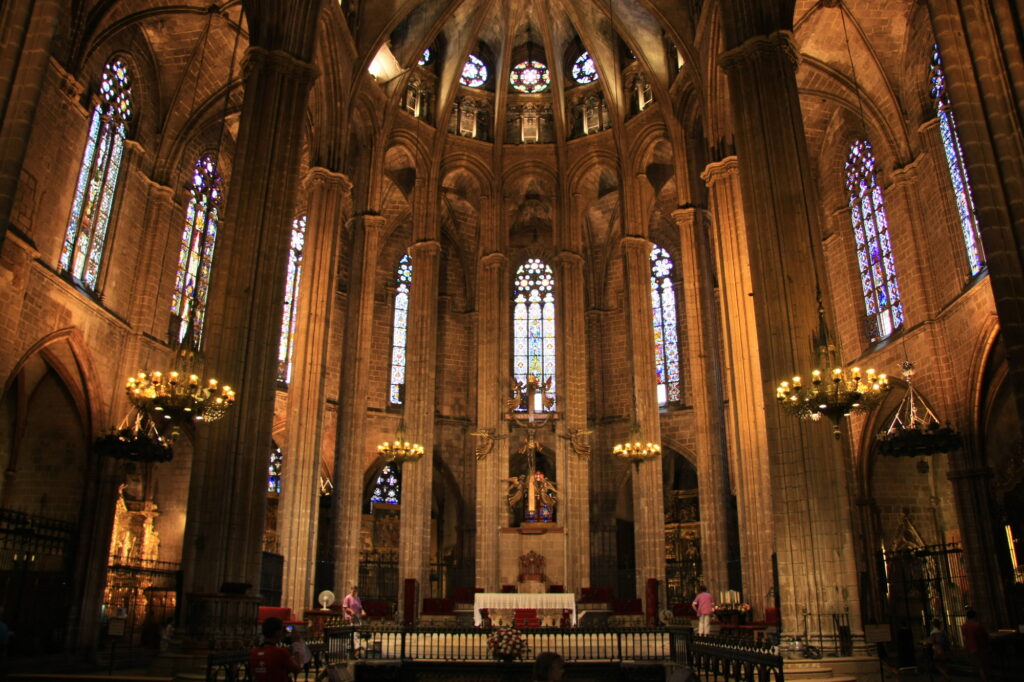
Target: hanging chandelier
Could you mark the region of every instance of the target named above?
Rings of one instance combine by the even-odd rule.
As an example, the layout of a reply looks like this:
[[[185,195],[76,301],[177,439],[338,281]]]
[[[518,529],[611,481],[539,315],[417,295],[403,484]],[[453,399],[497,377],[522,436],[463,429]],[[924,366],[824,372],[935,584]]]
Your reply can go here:
[[[613,445],[612,455],[625,462],[632,462],[637,470],[642,462],[654,459],[661,455],[661,444],[642,440],[637,415],[636,397],[634,392],[632,403],[633,413],[633,421],[626,441]]]
[[[206,422],[213,422],[223,417],[236,398],[236,392],[228,385],[220,386],[218,379],[212,378],[203,385],[198,374],[185,374],[173,369],[165,375],[160,370],[149,373],[141,371],[127,380],[126,389],[131,404],[159,424],[162,420],[179,426],[193,419]]]
[[[913,362],[906,361],[902,363],[902,375],[907,384],[907,390],[887,429],[879,433],[876,438],[879,452],[884,455],[899,457],[909,457],[926,456],[959,449],[963,443],[962,436],[954,429],[948,426],[944,426],[913,386],[912,377],[916,371]]]
[[[818,306],[819,328],[815,341],[819,366],[812,370],[810,385],[806,386],[801,376],[795,376],[789,381],[783,381],[776,387],[776,398],[783,410],[795,417],[817,421],[824,415],[833,425],[833,435],[838,440],[841,436],[839,425],[843,418],[854,412],[870,410],[881,402],[890,389],[888,377],[869,368],[863,373],[859,367],[844,369],[835,346],[830,340],[824,317],[824,309],[819,297]]]
[[[424,455],[425,449],[421,444],[409,442],[405,436],[404,416],[400,421],[393,441],[385,441],[377,446],[378,453],[385,461],[401,463],[420,459]]]

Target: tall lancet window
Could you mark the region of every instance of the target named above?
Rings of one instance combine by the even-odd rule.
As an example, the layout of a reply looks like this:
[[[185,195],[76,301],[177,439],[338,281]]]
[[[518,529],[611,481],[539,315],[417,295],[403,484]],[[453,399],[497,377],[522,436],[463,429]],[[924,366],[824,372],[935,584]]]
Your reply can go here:
[[[281,494],[281,482],[283,459],[283,454],[281,449],[276,443],[272,442],[272,447],[268,465],[268,493]]]
[[[552,270],[541,260],[532,258],[518,268],[514,283],[513,358],[513,376],[523,385],[531,374],[543,384],[550,378],[551,382],[549,396],[554,397],[556,364],[554,280]]]
[[[933,48],[930,77],[932,98],[935,105],[946,158],[955,198],[968,260],[972,276],[978,274],[984,266],[984,257],[966,165],[956,126],[951,100],[947,91],[944,71],[938,47],[936,44]]]
[[[195,163],[192,176],[191,197],[188,205],[179,254],[179,261],[171,311],[172,315],[171,335],[173,340],[195,349],[200,348],[214,251],[219,221],[219,210],[222,198],[222,179],[213,156],[208,154],[200,157]]]
[[[104,67],[99,88],[100,103],[94,108],[60,260],[60,270],[88,290],[96,289],[121,163],[128,122],[132,115],[132,97],[131,84],[127,68],[121,60],[115,60]]]
[[[285,295],[279,343],[278,380],[285,384],[290,383],[296,325],[296,316],[302,267],[307,218],[303,215],[293,220],[285,289]]]
[[[857,140],[851,147],[846,166],[846,186],[848,191],[863,293],[866,309],[866,332],[870,341],[875,342],[886,338],[903,325],[904,317],[882,194],[876,175],[876,162],[871,145],[867,140]]]
[[[651,252],[651,288],[657,380],[657,394],[659,405],[680,401],[680,383],[679,350],[677,327],[676,297],[671,277],[673,265],[670,255],[661,247],[654,245]]]
[[[406,253],[400,261],[396,273],[396,289],[394,306],[389,400],[392,405],[403,405],[406,372],[408,315],[409,311],[409,299],[413,270],[410,256]]]

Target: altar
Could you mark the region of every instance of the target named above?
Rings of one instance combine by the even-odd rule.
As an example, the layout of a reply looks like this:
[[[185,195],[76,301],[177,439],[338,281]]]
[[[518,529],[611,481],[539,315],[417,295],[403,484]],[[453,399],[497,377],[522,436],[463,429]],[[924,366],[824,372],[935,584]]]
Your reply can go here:
[[[575,595],[571,593],[476,593],[474,599],[474,626],[480,626],[482,622],[481,609],[487,609],[489,617],[494,624],[512,624],[516,609],[529,609],[536,610],[539,619],[543,625],[557,626],[565,610],[570,612],[570,625],[576,625],[576,610]]]

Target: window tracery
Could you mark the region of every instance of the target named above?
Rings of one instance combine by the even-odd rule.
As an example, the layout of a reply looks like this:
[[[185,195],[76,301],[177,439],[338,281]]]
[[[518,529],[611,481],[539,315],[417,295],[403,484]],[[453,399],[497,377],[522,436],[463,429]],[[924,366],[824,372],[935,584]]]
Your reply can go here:
[[[513,67],[510,73],[510,84],[517,91],[528,94],[539,93],[548,89],[550,82],[550,74],[547,66],[538,60],[525,60]]]
[[[658,403],[662,405],[680,400],[680,376],[676,300],[671,274],[674,267],[669,252],[654,244],[651,253],[651,285],[652,307],[654,331]]]
[[[95,292],[97,284],[120,168],[127,131],[127,122],[131,119],[133,111],[131,81],[127,67],[122,60],[117,59],[104,66],[99,89],[100,102],[93,110],[85,149],[59,263],[60,270],[87,289]]]
[[[297,307],[303,260],[307,217],[303,215],[293,220],[286,278],[285,296],[280,335],[278,359],[278,380],[285,384],[290,383],[294,346]]]
[[[587,84],[598,80],[599,76],[595,63],[588,51],[584,51],[575,61],[572,68],[572,75],[574,80],[580,84]]]
[[[486,82],[488,78],[488,69],[482,60],[476,54],[470,54],[465,62],[460,79],[460,83],[469,87],[476,88],[482,87]]]
[[[551,268],[538,258],[531,258],[517,269],[514,283],[513,348],[513,375],[516,381],[525,384],[528,376],[532,375],[543,384],[550,378],[552,382],[549,395],[554,395],[556,364],[554,277]]]
[[[396,505],[400,504],[401,484],[401,471],[399,465],[395,463],[388,463],[383,466],[373,484],[369,502]]]
[[[392,345],[389,398],[391,405],[402,405],[404,397],[409,300],[413,269],[410,256],[406,253],[400,261],[396,273],[396,286],[392,330]]]
[[[872,343],[888,337],[903,324],[904,317],[881,188],[877,183],[876,162],[871,144],[863,139],[852,143],[846,166],[846,182],[854,231],[859,269],[866,312],[867,336]]]

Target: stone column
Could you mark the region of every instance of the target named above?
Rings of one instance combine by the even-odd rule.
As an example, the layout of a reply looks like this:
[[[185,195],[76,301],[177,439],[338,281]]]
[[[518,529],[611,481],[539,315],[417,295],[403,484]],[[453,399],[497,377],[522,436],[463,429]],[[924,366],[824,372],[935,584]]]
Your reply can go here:
[[[0,251],[8,230],[16,192],[40,96],[49,68],[51,44],[63,10],[62,3],[57,0],[12,0],[5,16],[3,43],[0,47],[0,144]]]
[[[250,636],[252,625],[245,620],[253,613],[259,589],[266,499],[266,470],[270,447],[276,384],[277,350],[291,229],[303,143],[305,112],[315,70],[311,62],[318,23],[319,2],[308,0],[280,5],[255,1],[244,4],[253,44],[247,49],[245,91],[232,174],[228,181],[227,204],[214,259],[209,313],[203,343],[208,352],[208,371],[238,389],[239,403],[214,425],[199,425],[186,529],[185,583],[191,632],[216,646],[237,645],[237,638]],[[225,587],[233,594],[248,592],[251,601],[201,597],[217,593]]]
[[[624,263],[624,302],[628,352],[630,359],[632,391],[636,406],[636,420],[639,425],[641,440],[660,444],[660,424],[655,381],[656,375],[651,303],[650,260],[651,243],[644,237],[626,236],[621,240]],[[645,596],[646,581],[651,578],[658,579],[662,585],[665,579],[665,551],[662,461],[660,457],[629,467],[633,478],[634,537],[636,564],[636,583],[638,596]]]
[[[758,358],[760,353],[755,314],[746,224],[742,208],[738,162],[735,155],[707,166],[702,176],[708,187],[718,266],[722,323],[722,340],[729,372],[730,401],[727,413],[736,440],[731,445],[732,479],[737,501],[740,553],[743,581],[743,597],[759,615],[774,602],[767,597],[774,584],[771,559],[774,547],[770,481],[768,473],[767,440],[762,374]]]
[[[367,413],[372,352],[375,289],[381,238],[386,219],[378,215],[362,215],[352,219],[353,247],[348,287],[344,351],[341,376],[341,399],[334,472],[335,486],[332,502],[334,525],[334,590],[336,594],[347,594],[350,587],[358,583],[359,569],[362,487],[369,449],[366,433]]]
[[[169,304],[171,300],[171,289],[184,220],[184,212],[174,199],[174,191],[171,187],[148,180],[146,205],[142,223],[147,226],[137,263],[137,271],[144,282],[135,281],[128,310],[129,321],[134,329],[152,334],[155,338],[166,339]],[[166,301],[162,299],[166,293]]]
[[[929,13],[944,64],[948,88],[965,157],[968,161],[973,197],[1004,343],[1020,419],[1024,424],[1024,299],[1019,292],[1024,291],[1024,163],[1024,135],[1020,123],[1024,118],[1024,51],[1019,34],[1021,6],[1019,1],[991,3],[985,0],[928,0]]]
[[[816,289],[825,282],[821,272],[819,215],[810,168],[795,77],[796,49],[788,32],[780,31],[747,39],[719,58],[729,81],[751,272],[754,318],[761,369],[761,384],[749,389],[770,397],[777,381],[812,368],[815,359],[812,340],[817,324]],[[860,629],[858,585],[851,535],[849,492],[843,451],[829,433],[828,425],[802,422],[786,414],[773,402],[765,406],[769,487],[773,510],[784,636],[804,633],[804,614],[848,613],[853,631]],[[808,620],[809,635],[832,632],[832,618]],[[738,6],[726,11],[733,33],[746,19]]]
[[[296,327],[287,408],[288,450],[283,465],[281,492],[278,509],[278,525],[284,562],[282,605],[289,607],[297,618],[312,604],[315,573],[319,502],[319,478],[325,416],[326,368],[337,286],[337,262],[352,185],[346,176],[323,168],[310,168],[306,183],[308,203],[306,232],[296,311]]]
[[[416,242],[409,250],[413,269],[409,311],[405,414],[408,440],[424,445],[425,453],[421,459],[402,464],[402,487],[399,559],[399,584],[410,578],[417,579],[421,599],[427,596],[431,545],[431,517],[436,379],[438,298],[440,261],[440,243],[434,239]]]
[[[507,432],[502,417],[504,398],[502,387],[507,385],[507,364],[502,362],[501,341],[506,330],[508,258],[502,253],[496,251],[483,256],[478,269],[477,364],[477,432],[490,430],[495,436]],[[505,525],[506,507],[500,480],[508,475],[508,437],[488,443],[486,439],[480,439],[481,447],[492,451],[476,458],[476,586],[489,591],[497,591],[499,587],[498,545],[501,528]]]
[[[721,353],[718,313],[715,297],[712,257],[707,231],[708,216],[706,211],[694,208],[681,208],[672,212],[680,233],[680,269],[688,350],[687,365],[694,410],[694,432],[699,490],[702,572],[706,583],[713,591],[730,588],[728,571],[729,505],[730,488],[723,408]]]
[[[562,351],[559,362],[561,379],[558,410],[560,414],[558,451],[559,523],[564,527],[566,579],[566,591],[579,593],[581,587],[590,585],[590,465],[589,440],[586,434],[588,421],[587,408],[588,399],[587,344],[584,291],[584,258],[574,251],[563,251],[558,258],[559,325]]]

